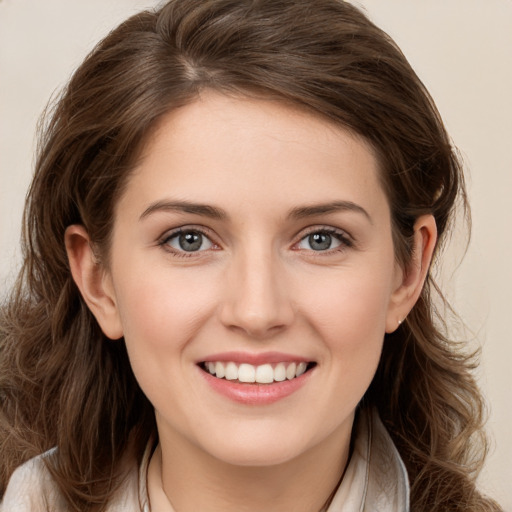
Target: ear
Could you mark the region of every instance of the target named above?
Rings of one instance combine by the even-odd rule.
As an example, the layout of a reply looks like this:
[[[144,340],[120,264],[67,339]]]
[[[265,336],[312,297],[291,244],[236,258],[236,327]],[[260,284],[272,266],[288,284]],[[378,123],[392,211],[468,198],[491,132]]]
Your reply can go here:
[[[431,262],[437,239],[437,230],[435,220],[432,215],[423,215],[416,220],[414,227],[414,237],[412,255],[411,259],[405,269],[399,269],[397,272],[397,283],[391,297],[386,320],[386,333],[394,332],[400,324],[411,310],[418,299],[421,293]]]
[[[104,334],[111,339],[120,339],[123,335],[123,331],[116,302],[115,293],[110,273],[105,268],[98,260],[95,254],[88,233],[82,225],[72,225],[65,230],[65,245],[72,275],[75,282],[85,302],[97,320]]]

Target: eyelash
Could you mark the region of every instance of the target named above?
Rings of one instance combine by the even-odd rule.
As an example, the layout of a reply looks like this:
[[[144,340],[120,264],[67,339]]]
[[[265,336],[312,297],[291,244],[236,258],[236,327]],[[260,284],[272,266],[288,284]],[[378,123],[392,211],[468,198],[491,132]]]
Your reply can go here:
[[[169,233],[169,232],[165,234],[158,244],[160,246],[165,250],[173,255],[173,256],[186,258],[193,257],[197,257],[207,250],[188,251],[175,249],[170,246],[169,242],[183,234],[199,234],[208,240],[215,248],[219,246],[212,240],[212,236],[209,231],[201,227],[189,226],[179,228]]]
[[[345,251],[347,249],[356,246],[353,240],[345,231],[330,227],[315,226],[308,229],[306,233],[302,235],[299,241],[294,244],[295,250],[306,250],[316,256],[330,255],[331,254]],[[310,236],[316,234],[326,234],[336,239],[341,244],[337,247],[330,249],[316,251],[313,249],[301,249],[297,247],[299,244]]]
[[[301,235],[300,239],[292,245],[292,249],[299,251],[307,251],[311,253],[315,256],[327,255],[344,251],[348,248],[354,247],[354,241],[346,232],[332,227],[322,227],[318,226],[309,228],[307,232]],[[182,227],[164,235],[158,243],[162,248],[174,256],[186,258],[193,257],[197,257],[210,249],[192,251],[178,250],[171,247],[169,242],[182,234],[199,234],[207,239],[213,247],[217,248],[220,246],[212,240],[212,236],[209,231],[201,227],[189,226],[191,227]],[[316,251],[313,249],[303,249],[296,247],[302,242],[310,236],[317,234],[325,234],[331,236],[340,242],[340,246],[330,249]]]

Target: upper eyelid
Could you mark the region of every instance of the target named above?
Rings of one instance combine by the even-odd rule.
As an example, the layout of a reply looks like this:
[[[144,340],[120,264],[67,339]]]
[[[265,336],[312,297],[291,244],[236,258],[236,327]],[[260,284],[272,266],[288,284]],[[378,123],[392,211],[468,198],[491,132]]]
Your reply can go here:
[[[162,233],[162,235],[158,237],[158,241],[162,243],[172,238],[181,233],[188,232],[197,232],[209,238],[212,243],[219,244],[214,240],[215,236],[212,230],[204,226],[198,225],[184,225],[174,228],[168,229]]]
[[[319,232],[326,232],[330,234],[337,234],[355,243],[355,241],[353,237],[347,230],[327,225],[313,225],[315,226],[310,226],[303,229],[298,233],[295,238],[300,241],[305,237],[311,234]]]

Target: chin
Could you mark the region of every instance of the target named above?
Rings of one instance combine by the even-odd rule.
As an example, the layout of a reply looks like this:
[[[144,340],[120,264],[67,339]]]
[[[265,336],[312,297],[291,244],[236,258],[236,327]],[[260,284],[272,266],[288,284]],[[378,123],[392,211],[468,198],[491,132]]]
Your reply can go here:
[[[307,446],[299,446],[295,443],[285,443],[283,439],[278,440],[274,439],[265,441],[262,439],[253,439],[245,441],[239,439],[238,442],[224,445],[216,444],[215,447],[204,447],[211,455],[227,464],[243,467],[259,467],[274,466],[286,463],[298,457],[307,450]]]

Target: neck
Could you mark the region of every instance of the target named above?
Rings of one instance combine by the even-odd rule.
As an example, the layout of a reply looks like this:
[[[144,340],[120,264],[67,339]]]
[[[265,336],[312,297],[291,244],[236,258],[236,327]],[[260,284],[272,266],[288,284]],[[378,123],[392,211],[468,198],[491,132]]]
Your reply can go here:
[[[326,440],[290,461],[270,466],[240,466],[230,464],[206,454],[195,445],[188,444],[181,439],[177,443],[168,438],[160,438],[160,449],[156,454],[161,470],[161,478],[163,491],[176,512],[194,512],[198,510],[205,512],[254,512],[263,510],[270,512],[289,510],[296,512],[324,511],[338,485],[348,461],[351,429],[351,423],[350,428],[335,432]]]

